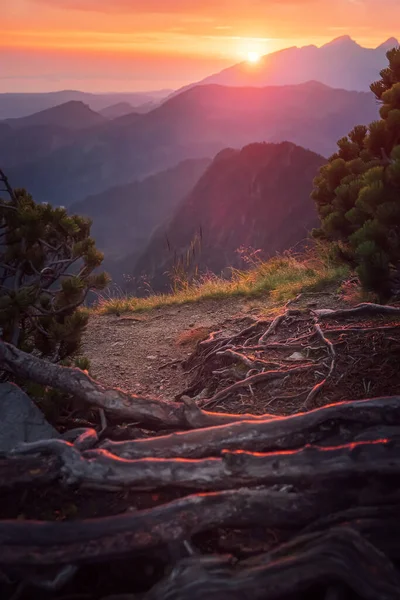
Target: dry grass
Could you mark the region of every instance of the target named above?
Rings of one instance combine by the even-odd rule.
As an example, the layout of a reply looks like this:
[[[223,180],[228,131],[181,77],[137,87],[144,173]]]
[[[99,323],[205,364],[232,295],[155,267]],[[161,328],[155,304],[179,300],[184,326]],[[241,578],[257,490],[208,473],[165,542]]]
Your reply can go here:
[[[345,302],[349,304],[354,305],[365,302],[379,303],[379,299],[377,294],[363,290],[358,278],[349,278],[343,282],[340,289],[340,293],[342,298]]]
[[[269,297],[272,303],[287,301],[302,292],[315,292],[323,290],[332,285],[337,285],[349,276],[346,267],[339,267],[330,263],[322,257],[310,256],[301,259],[291,255],[287,254],[265,261],[256,261],[250,269],[245,271],[233,270],[231,279],[225,279],[212,275],[208,275],[195,282],[184,282],[180,290],[169,294],[154,294],[142,299],[134,296],[122,295],[113,298],[101,297],[95,310],[101,314],[136,312],[146,311],[167,306],[179,305],[209,299],[219,299],[237,297],[257,298],[265,295]]]

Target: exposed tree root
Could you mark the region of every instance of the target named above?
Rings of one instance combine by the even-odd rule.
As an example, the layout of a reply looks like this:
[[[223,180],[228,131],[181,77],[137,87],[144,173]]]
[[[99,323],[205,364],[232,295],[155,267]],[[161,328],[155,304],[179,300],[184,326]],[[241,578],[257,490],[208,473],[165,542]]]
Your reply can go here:
[[[312,311],[321,319],[325,319],[330,318],[334,319],[358,317],[373,316],[400,316],[400,307],[389,306],[371,303],[362,303],[353,308],[336,310],[326,309],[321,309]]]
[[[234,450],[239,448],[243,450],[263,452],[269,451],[295,449],[310,443],[324,445],[328,439],[330,445],[353,441],[356,435],[369,428],[384,425],[398,425],[400,421],[400,396],[360,401],[339,403],[292,416],[265,421],[262,417],[251,421],[245,420],[228,425],[139,440],[120,442],[104,441],[102,447],[119,456],[126,458],[162,457],[167,458],[198,458],[210,456],[219,456],[223,450]]]
[[[102,440],[94,429],[69,430],[61,439],[28,444],[0,458],[0,487],[6,495],[30,487],[39,492],[58,487],[67,495],[93,488],[99,495],[112,492],[119,497],[143,490],[160,505],[113,517],[65,522],[41,522],[19,519],[0,522],[0,595],[4,581],[16,581],[17,588],[5,600],[22,595],[26,585],[54,591],[77,580],[77,569],[149,551],[149,559],[161,550],[175,566],[167,577],[159,574],[141,600],[200,600],[210,595],[223,599],[263,598],[285,600],[315,594],[318,600],[339,599],[356,595],[360,599],[400,600],[400,576],[397,567],[400,557],[400,499],[397,482],[400,476],[400,396],[378,397],[374,399],[332,403],[314,410],[285,417],[208,412],[199,407],[219,405],[225,411],[229,402],[259,402],[264,409],[279,400],[299,411],[332,398],[332,390],[349,369],[363,361],[369,370],[378,372],[382,364],[394,382],[392,353],[397,351],[397,337],[384,337],[389,330],[399,331],[393,317],[387,324],[356,321],[361,316],[400,316],[400,308],[368,304],[345,310],[290,310],[288,302],[283,313],[271,320],[256,320],[230,338],[217,331],[199,345],[184,366],[194,377],[182,402],[170,402],[105,387],[80,370],[49,364],[0,341],[1,368],[23,378],[57,388],[100,410],[104,438],[110,428],[110,420],[127,421],[152,430],[174,430],[172,434],[117,442]],[[254,526],[261,541],[231,556],[218,554],[236,548],[235,534],[248,535]],[[354,356],[355,340],[366,340],[366,349]],[[212,544],[204,553],[204,536],[211,536]],[[363,383],[367,396],[371,385],[367,376]],[[382,361],[378,351],[383,346],[388,351]],[[341,328],[339,319],[355,319]],[[170,548],[177,543],[179,552]]]
[[[290,597],[317,584],[324,585],[332,581],[343,583],[361,598],[368,600],[396,600],[400,598],[400,578],[391,561],[364,538],[351,529],[340,528],[296,540],[291,544],[269,554],[259,557],[247,568],[239,565],[235,568],[229,564],[226,556],[216,559],[204,558],[188,559],[180,563],[173,571],[168,579],[157,586],[146,596],[146,600],[161,600],[173,598],[177,600],[199,600],[211,595],[217,598],[231,598],[240,600],[244,598],[278,600]]]
[[[286,377],[307,371],[313,366],[311,365],[285,370],[261,372],[250,376],[243,380],[239,381],[228,387],[220,391],[211,398],[202,402],[202,406],[205,408],[209,408],[213,407],[221,400],[231,395],[233,391],[263,382],[272,381],[280,379],[285,379]]]
[[[198,346],[198,350],[190,360],[196,375],[193,383],[185,393],[195,397],[201,393],[203,408],[213,407],[222,400],[233,398],[242,389],[253,395],[253,386],[257,385],[266,396],[266,404],[275,397],[294,395],[276,393],[276,387],[297,389],[290,381],[308,373],[304,381],[309,380],[306,401],[298,403],[297,410],[303,406],[308,408],[333,375],[336,363],[336,350],[327,337],[332,330],[323,330],[318,319],[354,317],[363,314],[400,314],[400,308],[370,304],[363,304],[356,308],[337,311],[314,311],[314,317],[306,312],[288,310],[269,323],[264,320],[259,320],[230,338],[212,337]],[[108,417],[122,421],[131,421],[149,429],[160,430],[170,429],[179,430],[201,428],[234,422],[240,418],[253,419],[246,414],[241,417],[206,412],[193,403],[186,402],[182,403],[130,394],[118,389],[107,388],[78,369],[68,369],[48,363],[0,341],[0,358],[3,368],[18,376],[48,386],[54,387],[104,411]],[[248,373],[240,379],[231,368],[235,363],[248,368]],[[285,328],[286,339],[273,342],[268,341],[281,328]],[[302,382],[302,387],[297,388],[299,398],[303,397],[307,389]],[[272,382],[269,398],[263,384]],[[312,341],[317,336],[324,346],[316,346]],[[280,355],[278,361],[270,355],[278,351]],[[248,344],[255,336],[258,340],[256,345]],[[290,361],[297,361],[296,366],[287,368]],[[329,364],[325,364],[327,356],[324,347],[328,352]],[[212,389],[211,396],[203,393]],[[267,370],[271,365],[278,368]],[[280,354],[287,351],[287,356]]]
[[[17,376],[34,381],[40,384],[53,387],[71,395],[89,405],[96,406],[104,410],[116,419],[136,422],[151,429],[187,429],[213,426],[242,420],[243,416],[232,416],[207,412],[203,411],[192,403],[183,403],[169,402],[149,397],[130,394],[115,388],[108,388],[93,379],[81,370],[74,368],[68,368],[53,364],[23,352],[11,345],[0,340],[0,361],[3,368]]]
[[[219,458],[185,459],[150,458],[131,460],[118,458],[105,450],[93,450],[82,454],[75,446],[61,440],[48,440],[25,445],[17,453],[44,452],[57,455],[61,458],[60,474],[67,485],[76,484],[93,486],[97,489],[133,487],[137,490],[155,490],[168,487],[199,490],[212,490],[231,489],[246,486],[285,484],[301,486],[326,482],[338,482],[356,477],[389,476],[400,476],[400,446],[388,440],[379,440],[360,442],[329,448],[306,447],[300,450],[264,454],[246,452],[242,450],[231,451],[225,450]],[[31,483],[35,483],[35,471],[31,476]],[[43,468],[39,467],[40,476],[43,480]]]
[[[51,565],[105,561],[117,556],[155,547],[169,542],[189,539],[199,532],[211,530],[217,527],[247,527],[253,525],[298,530],[320,517],[347,506],[359,496],[353,490],[345,491],[339,496],[321,489],[315,491],[307,490],[300,493],[288,490],[256,489],[243,489],[191,495],[154,508],[112,517],[71,522],[0,521],[0,565]]]
[[[307,409],[311,402],[324,387],[331,376],[333,372],[335,365],[336,356],[336,352],[332,343],[327,339],[318,323],[315,323],[315,329],[317,334],[323,343],[328,347],[331,358],[330,367],[327,375],[322,381],[315,385],[313,389],[309,393],[302,408]]]

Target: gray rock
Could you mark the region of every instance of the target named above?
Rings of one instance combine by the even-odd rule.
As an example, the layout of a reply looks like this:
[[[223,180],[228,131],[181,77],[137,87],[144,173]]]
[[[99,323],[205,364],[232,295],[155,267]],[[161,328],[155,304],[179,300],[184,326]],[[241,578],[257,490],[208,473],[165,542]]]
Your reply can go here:
[[[46,420],[43,414],[28,396],[27,394],[14,384],[10,383],[4,383],[0,385],[0,452],[8,452],[14,448],[19,444],[25,442],[30,442],[59,437],[60,435]]]

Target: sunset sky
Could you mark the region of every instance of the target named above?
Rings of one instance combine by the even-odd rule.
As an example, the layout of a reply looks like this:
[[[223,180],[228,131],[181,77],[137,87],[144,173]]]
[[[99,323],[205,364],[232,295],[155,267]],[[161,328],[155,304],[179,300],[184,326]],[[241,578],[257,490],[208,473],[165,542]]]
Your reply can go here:
[[[174,88],[199,79],[246,58],[249,53],[264,54],[289,46],[312,44],[320,45],[340,35],[349,34],[362,45],[374,47],[389,37],[398,35],[400,27],[400,0],[1,0],[0,39],[0,91],[44,91],[64,89],[79,89],[87,91],[129,91]]]

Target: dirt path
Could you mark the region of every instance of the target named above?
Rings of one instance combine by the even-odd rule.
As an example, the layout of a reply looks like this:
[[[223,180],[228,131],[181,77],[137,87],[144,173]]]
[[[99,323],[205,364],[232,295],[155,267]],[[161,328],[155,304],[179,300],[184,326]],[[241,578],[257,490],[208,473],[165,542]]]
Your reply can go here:
[[[167,365],[173,361],[185,360],[189,355],[198,341],[207,337],[209,333],[223,327],[227,332],[239,330],[247,316],[259,314],[266,306],[266,301],[261,301],[238,299],[230,299],[203,302],[159,309],[140,315],[126,315],[122,317],[96,315],[91,318],[84,340],[83,353],[91,360],[91,374],[105,384],[132,392],[172,398],[186,387],[186,379],[179,364]]]

